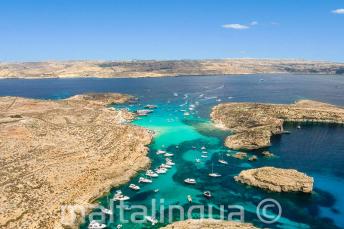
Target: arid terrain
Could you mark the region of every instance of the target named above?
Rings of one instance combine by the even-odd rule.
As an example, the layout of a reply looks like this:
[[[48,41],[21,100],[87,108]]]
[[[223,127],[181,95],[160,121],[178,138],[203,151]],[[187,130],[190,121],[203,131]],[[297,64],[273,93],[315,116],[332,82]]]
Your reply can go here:
[[[36,62],[0,63],[0,78],[26,78],[85,77],[113,78],[120,77],[156,77],[171,76],[194,75],[220,75],[243,74],[270,73],[287,73],[310,74],[344,74],[344,63],[340,63],[320,61],[288,60],[252,59],[219,59],[217,60],[172,60],[166,61],[149,60],[141,61],[52,61]]]
[[[147,156],[147,149],[146,145],[150,143],[152,136],[147,130],[125,123],[133,118],[133,114],[126,111],[118,111],[105,107],[109,104],[126,102],[132,98],[130,96],[115,94],[90,94],[75,96],[65,100],[56,101],[38,100],[15,97],[0,97],[0,167],[0,228],[60,228],[61,206],[68,204],[86,206],[109,190],[113,186],[121,184],[127,181],[140,170],[146,168],[150,162]]]
[[[231,221],[225,221],[209,219],[204,219],[200,220],[187,220],[183,221],[175,222],[163,228],[166,229],[255,229],[258,227],[256,227],[251,224],[247,223],[243,223]]]
[[[283,124],[285,121],[292,122],[314,122],[335,123],[344,124],[344,108],[320,102],[308,100],[301,100],[292,105],[281,104],[242,103],[228,103],[220,104],[214,107],[211,114],[211,117],[214,123],[220,127],[227,129],[233,132],[225,141],[225,145],[232,149],[247,149],[249,150],[267,147],[271,145],[271,141],[270,140],[272,135],[283,133]]]

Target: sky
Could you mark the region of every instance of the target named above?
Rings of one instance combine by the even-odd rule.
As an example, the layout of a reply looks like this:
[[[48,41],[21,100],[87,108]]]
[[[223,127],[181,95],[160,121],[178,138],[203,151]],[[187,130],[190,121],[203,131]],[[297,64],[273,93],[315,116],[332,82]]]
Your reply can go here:
[[[95,60],[170,59],[205,59],[228,58],[258,58],[324,60],[344,62],[344,0],[0,0],[0,61],[76,60],[90,59]]]

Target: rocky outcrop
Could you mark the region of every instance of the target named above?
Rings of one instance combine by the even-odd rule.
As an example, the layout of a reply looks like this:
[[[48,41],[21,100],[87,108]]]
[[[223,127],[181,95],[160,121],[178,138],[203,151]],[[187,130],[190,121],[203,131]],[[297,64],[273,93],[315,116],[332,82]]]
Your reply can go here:
[[[105,193],[112,187],[126,182],[140,170],[148,166],[149,162],[146,145],[150,143],[152,136],[148,131],[142,128],[125,123],[135,117],[126,110],[118,111],[107,108],[107,104],[127,102],[132,97],[118,94],[89,94],[75,96],[65,100],[54,101],[29,99],[14,97],[0,97],[0,104],[0,212],[0,228],[61,228],[61,205],[77,205],[84,207]],[[63,222],[72,227],[78,222]]]
[[[214,123],[222,127],[225,127],[234,133],[225,140],[225,146],[234,149],[249,149],[247,150],[257,149],[270,146],[270,139],[272,135],[283,133],[283,124],[285,121],[294,122],[313,122],[336,123],[344,124],[344,110],[343,108],[324,103],[308,100],[302,100],[290,105],[280,104],[243,103],[226,103],[215,106],[212,111],[211,116]]]
[[[225,221],[209,219],[204,219],[196,220],[192,219],[190,220],[175,222],[165,227],[162,228],[167,229],[257,229],[257,227],[256,227],[251,224],[232,221]]]
[[[314,179],[310,177],[305,174],[293,169],[285,169],[270,167],[263,167],[255,169],[250,169],[241,171],[239,175],[234,177],[235,180],[242,183],[268,190],[275,192],[301,192],[308,193],[312,192]]]
[[[164,61],[154,60],[130,61],[57,61],[35,62],[11,63],[0,63],[0,78],[14,78],[18,77],[27,78],[78,77],[100,77],[104,78],[121,77],[149,77],[201,75],[219,75],[242,74],[273,73],[291,73],[314,74],[343,74],[344,70],[344,64],[331,62],[317,61],[291,60],[252,59],[216,59],[214,60],[168,60]]]

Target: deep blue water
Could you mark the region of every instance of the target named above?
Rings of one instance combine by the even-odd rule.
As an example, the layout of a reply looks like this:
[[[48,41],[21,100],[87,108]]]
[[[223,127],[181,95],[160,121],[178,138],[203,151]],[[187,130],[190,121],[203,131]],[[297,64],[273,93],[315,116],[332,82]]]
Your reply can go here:
[[[252,102],[291,103],[299,99],[312,99],[344,106],[344,77],[340,76],[294,75],[249,75],[240,77],[216,76],[132,79],[76,79],[0,80],[0,96],[18,96],[48,99],[60,99],[86,92],[118,92],[131,94],[140,98],[140,103],[134,107],[149,103],[159,105],[157,111],[148,117],[133,123],[162,132],[149,147],[153,167],[161,163],[161,159],[155,155],[155,151],[163,146],[175,154],[176,167],[166,176],[147,186],[140,192],[131,196],[131,203],[140,203],[147,204],[151,198],[168,198],[172,203],[176,202],[185,205],[186,194],[192,194],[195,202],[213,204],[240,204],[245,206],[245,221],[250,222],[262,227],[266,225],[260,223],[254,215],[253,209],[257,204],[259,199],[270,197],[279,201],[283,209],[282,219],[277,223],[267,226],[277,228],[293,228],[297,227],[314,228],[344,228],[344,171],[344,127],[335,125],[311,125],[303,124],[301,129],[297,129],[295,123],[284,126],[291,134],[274,137],[270,149],[277,157],[270,159],[263,159],[258,151],[248,152],[259,157],[257,162],[242,161],[228,157],[230,167],[216,165],[216,170],[225,176],[215,181],[206,176],[214,163],[228,151],[223,146],[223,139],[227,134],[213,128],[208,122],[211,107],[221,102],[231,101]],[[307,173],[315,178],[315,189],[313,195],[277,193],[271,193],[234,182],[233,177],[243,169],[266,165],[287,168],[294,168]],[[201,166],[195,165],[194,160],[198,152],[190,150],[194,146],[199,146],[206,145],[210,154],[208,159],[203,161]],[[198,104],[192,116],[186,118],[179,110],[183,104],[194,104]],[[200,182],[193,188],[184,186],[183,179],[191,173]],[[200,193],[205,189],[211,190],[216,197],[207,202]],[[160,185],[159,195],[151,192]],[[107,197],[98,200],[106,206]],[[121,189],[130,193],[125,184]]]

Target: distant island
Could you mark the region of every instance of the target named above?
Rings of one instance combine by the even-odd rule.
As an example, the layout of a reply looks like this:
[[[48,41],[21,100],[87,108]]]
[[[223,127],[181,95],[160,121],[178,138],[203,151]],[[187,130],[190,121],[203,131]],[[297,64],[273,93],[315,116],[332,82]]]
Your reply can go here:
[[[344,63],[320,61],[290,60],[251,59],[215,59],[213,60],[144,60],[122,61],[54,61],[32,62],[16,62],[10,63],[0,62],[0,78],[57,78],[80,77],[114,78],[127,77],[152,77],[206,75],[221,75],[244,74],[283,74],[287,73],[296,74],[322,74],[335,75],[344,74]]]

